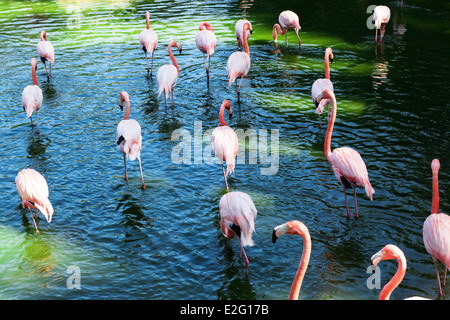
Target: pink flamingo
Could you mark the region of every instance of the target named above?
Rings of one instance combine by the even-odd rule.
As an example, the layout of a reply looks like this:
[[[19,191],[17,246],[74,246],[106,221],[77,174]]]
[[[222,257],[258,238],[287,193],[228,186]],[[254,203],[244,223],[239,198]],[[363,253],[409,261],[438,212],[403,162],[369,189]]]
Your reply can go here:
[[[39,119],[39,111],[42,105],[43,101],[43,95],[42,91],[38,85],[37,74],[36,76],[37,63],[36,59],[32,57],[31,62],[32,77],[33,85],[29,85],[23,89],[21,100],[23,107],[31,121],[33,124],[31,116],[36,109],[37,115],[37,131],[39,131],[39,127],[38,123]]]
[[[39,56],[40,56],[41,60],[44,64],[47,74],[48,79],[51,75],[51,67],[54,62],[55,59],[54,48],[50,41],[47,40],[46,31],[43,30],[40,35],[40,41],[37,45],[36,49]],[[49,63],[50,73],[47,71],[46,62],[47,60]]]
[[[250,67],[250,55],[248,43],[246,37],[243,37],[243,43],[245,52],[238,51],[231,54],[227,62],[227,69],[229,81],[228,86],[229,88],[232,84],[239,76],[241,79],[239,86],[237,89],[238,102],[239,100],[240,92],[240,88],[242,84],[243,77],[244,77],[248,74]],[[250,24],[246,22],[243,26],[243,35],[250,29]]]
[[[375,26],[376,32],[375,38],[375,42],[377,42],[377,37],[378,29],[380,29],[380,43],[385,33],[386,24],[389,22],[390,16],[390,11],[389,7],[385,6],[378,6],[374,8],[373,18],[373,22]]]
[[[431,213],[424,222],[423,229],[423,238],[425,247],[428,253],[432,256],[435,266],[440,295],[443,295],[441,286],[439,273],[437,264],[437,260],[441,261],[444,265],[445,269],[443,285],[445,285],[447,271],[450,267],[450,216],[443,213],[439,213],[439,195],[438,172],[440,168],[440,163],[438,159],[434,159],[431,164],[433,179],[433,193]]]
[[[124,118],[118,125],[117,128],[117,144],[118,148],[123,154],[124,159],[125,175],[125,180],[128,180],[126,164],[126,156],[133,162],[137,157],[139,164],[142,182],[142,188],[145,189],[145,185],[143,175],[141,163],[140,154],[142,147],[142,141],[141,128],[138,122],[133,119],[129,119],[130,109],[130,102],[128,93],[123,90],[120,94],[120,100],[119,105],[122,111],[123,109],[123,104],[125,101],[126,107]]]
[[[371,261],[372,265],[377,266],[381,260],[389,260],[394,259],[398,261],[398,270],[390,281],[385,285],[381,291],[379,296],[379,300],[389,300],[391,294],[395,288],[397,288],[403,279],[406,272],[407,266],[406,258],[402,250],[396,246],[391,244],[388,244],[381,250],[375,254],[371,257]],[[422,297],[413,296],[415,297],[406,298],[405,300],[430,300]]]
[[[214,53],[217,42],[216,36],[213,31],[213,27],[207,22],[201,22],[199,27],[199,31],[196,36],[196,44],[198,48],[203,54],[206,70],[207,78],[209,82],[210,62],[210,56]],[[208,63],[206,63],[206,57],[208,60]]]
[[[15,179],[16,187],[20,197],[23,208],[29,208],[30,212],[36,232],[40,232],[39,231],[36,225],[35,219],[38,209],[50,224],[53,212],[53,208],[48,198],[49,196],[49,192],[47,183],[44,177],[38,172],[32,169],[24,169],[18,173]],[[32,209],[36,209],[35,216],[33,217]]]
[[[212,148],[216,156],[220,159],[223,171],[226,188],[228,191],[227,176],[234,172],[235,164],[235,159],[237,155],[238,147],[238,139],[236,134],[226,123],[224,119],[224,109],[229,110],[229,114],[230,120],[232,115],[232,109],[229,100],[224,100],[221,106],[219,113],[219,119],[221,126],[216,127],[213,131],[211,141]],[[227,165],[227,169],[226,174],[224,168],[223,161],[225,161]]]
[[[350,217],[346,193],[346,188],[350,188],[353,187],[355,204],[355,217],[358,217],[356,194],[356,186],[360,186],[364,187],[368,197],[372,200],[372,196],[375,192],[370,183],[366,166],[359,153],[353,149],[347,147],[335,148],[332,153],[330,147],[333,128],[336,116],[336,107],[337,109],[335,94],[329,89],[327,89],[315,99],[319,104],[322,99],[330,99],[332,102],[332,109],[331,118],[327,129],[324,147],[324,151],[327,158],[331,165],[337,179],[343,187],[347,211],[347,217]]]
[[[230,239],[236,235],[241,248],[240,257],[244,254],[246,265],[246,270],[248,273],[249,262],[243,246],[253,246],[252,234],[255,230],[255,221],[257,214],[257,210],[250,196],[245,193],[237,191],[233,191],[222,196],[219,205],[221,220],[220,225],[223,235]]]
[[[299,22],[299,18],[297,14],[289,10],[281,12],[278,18],[279,24],[274,24],[273,29],[272,35],[274,41],[277,42],[277,30],[280,35],[285,35],[286,46],[288,45],[287,34],[287,29],[294,29],[298,39],[299,43],[299,48],[301,45],[301,41],[299,36],[299,32],[301,29]]]
[[[156,33],[154,30],[150,29],[150,25],[149,21],[150,17],[150,13],[147,11],[145,15],[146,17],[146,22],[147,26],[146,29],[142,30],[139,35],[139,42],[142,50],[144,51],[147,65],[147,71],[150,72],[150,78],[152,75],[153,62],[154,52],[155,48],[156,50],[158,38]],[[150,52],[152,56],[151,65],[150,71],[148,65],[147,52]]]
[[[334,57],[332,52],[332,48],[328,47],[325,52],[325,62],[324,60],[325,68],[325,78],[318,79],[314,82],[312,86],[311,95],[312,99],[315,104],[316,108],[316,112],[319,116],[319,122],[321,127],[320,113],[322,113],[326,104],[328,113],[327,118],[329,118],[329,104],[332,102],[328,99],[323,99],[320,103],[317,103],[316,99],[325,89],[329,89],[334,92],[334,88],[332,83],[330,79],[330,70],[329,63],[332,63]]]
[[[274,244],[279,237],[284,234],[295,234],[301,236],[303,239],[303,251],[301,259],[295,276],[292,284],[289,296],[289,300],[298,300],[298,298],[303,279],[309,262],[311,251],[311,240],[309,232],[307,227],[301,222],[296,220],[291,221],[286,223],[278,226],[273,229],[272,240]]]
[[[241,49],[241,48],[244,43],[244,34],[246,34],[245,40],[248,41],[252,33],[252,27],[251,22],[245,19],[241,19],[237,21],[235,25],[235,33],[237,40],[239,49]],[[246,23],[250,24],[249,25],[249,27],[247,31],[245,32],[243,32],[243,28]]]
[[[169,64],[164,65],[159,68],[157,74],[157,80],[159,89],[158,92],[158,96],[164,92],[165,102],[167,108],[167,99],[171,91],[172,95],[172,108],[173,106],[173,90],[177,82],[179,74],[179,68],[176,60],[172,52],[172,47],[177,47],[181,55],[182,50],[182,46],[178,45],[176,41],[172,40],[169,42],[168,49],[169,55],[172,61],[173,65]]]

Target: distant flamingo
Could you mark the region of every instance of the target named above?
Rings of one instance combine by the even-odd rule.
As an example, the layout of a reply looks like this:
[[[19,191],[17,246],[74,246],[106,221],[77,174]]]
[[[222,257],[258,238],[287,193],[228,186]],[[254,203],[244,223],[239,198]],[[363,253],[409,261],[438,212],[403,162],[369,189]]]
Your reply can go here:
[[[153,62],[154,50],[156,49],[157,45],[158,38],[156,33],[154,30],[150,29],[150,25],[149,21],[150,17],[150,13],[147,11],[145,15],[146,17],[146,21],[147,25],[146,29],[142,30],[139,35],[139,40],[141,48],[144,51],[147,65],[147,71],[150,72],[150,78],[152,75]],[[151,64],[151,68],[149,69],[148,65],[147,52],[150,52],[152,56]]]
[[[325,68],[325,78],[318,79],[313,83],[312,88],[311,95],[312,99],[315,104],[316,108],[316,112],[319,116],[319,122],[321,126],[320,114],[322,113],[326,104],[328,113],[327,116],[327,120],[329,117],[329,104],[332,102],[328,99],[323,99],[320,103],[317,103],[316,99],[325,89],[329,89],[334,92],[334,88],[332,83],[330,79],[330,70],[329,63],[332,63],[334,57],[332,52],[332,48],[328,47],[325,52],[325,62],[324,60]]]
[[[126,164],[126,156],[133,162],[137,157],[139,164],[142,182],[142,188],[145,189],[145,185],[143,175],[141,163],[140,154],[142,147],[142,141],[141,128],[138,122],[133,119],[129,119],[130,109],[130,102],[128,93],[123,90],[120,94],[120,100],[119,105],[122,111],[123,109],[123,104],[125,101],[126,107],[124,118],[118,125],[117,128],[117,144],[118,148],[123,154],[124,159],[125,175],[125,180],[129,180],[128,179]]]
[[[230,192],[222,196],[219,205],[221,220],[220,225],[223,235],[230,239],[237,235],[237,238],[241,247],[240,256],[244,255],[246,263],[246,269],[248,273],[249,262],[243,246],[253,246],[252,234],[255,230],[255,221],[257,214],[257,210],[251,198],[248,194],[237,191]]]
[[[385,33],[386,24],[389,22],[390,16],[390,11],[389,7],[385,6],[378,6],[374,8],[373,18],[373,22],[375,26],[376,31],[375,42],[377,42],[377,37],[378,29],[380,29],[380,43]]]
[[[32,112],[36,110],[37,114],[37,131],[39,131],[39,111],[42,105],[43,101],[43,95],[42,91],[38,85],[37,75],[36,74],[37,62],[35,58],[31,58],[31,65],[32,77],[33,85],[29,85],[23,89],[21,100],[23,107],[26,112],[32,123],[32,117],[31,119]]]
[[[375,192],[370,183],[366,166],[359,153],[353,149],[347,147],[335,148],[332,153],[330,147],[333,128],[336,116],[336,107],[337,109],[335,94],[329,89],[327,89],[315,99],[319,104],[322,99],[330,99],[332,102],[332,109],[331,118],[328,125],[324,146],[324,151],[327,158],[331,165],[337,179],[343,187],[347,211],[347,217],[350,217],[346,194],[346,188],[350,188],[353,187],[355,204],[355,217],[358,217],[356,194],[356,186],[360,186],[364,187],[368,197],[372,200],[372,194]]]
[[[176,60],[172,52],[172,47],[177,47],[181,55],[182,50],[182,46],[178,45],[176,41],[172,40],[169,42],[168,49],[169,55],[172,61],[173,65],[169,64],[164,65],[159,68],[157,74],[157,80],[159,89],[158,92],[158,96],[164,92],[165,104],[167,108],[167,99],[171,91],[172,95],[172,108],[173,106],[173,90],[177,82],[179,74],[179,68]]]
[[[207,22],[201,22],[199,27],[199,31],[196,36],[196,44],[199,50],[203,53],[208,81],[209,81],[210,65],[210,59],[212,54],[214,53],[217,42],[216,36],[213,31],[213,27]],[[206,58],[208,59],[208,63],[206,62]],[[204,56],[206,52],[206,57]],[[206,27],[206,29],[202,28]]]
[[[241,19],[237,21],[235,25],[235,33],[237,40],[239,49],[241,49],[241,48],[244,43],[244,33],[246,34],[245,40],[249,41],[248,40],[250,37],[252,33],[252,27],[251,22],[245,19]],[[246,23],[250,24],[249,25],[249,27],[247,31],[246,32],[243,32],[243,28]]]
[[[227,69],[229,81],[228,86],[229,88],[233,82],[240,76],[241,80],[239,86],[237,89],[238,102],[239,100],[240,92],[240,88],[242,84],[243,77],[247,75],[249,71],[251,62],[250,61],[250,55],[248,43],[246,37],[243,37],[243,43],[245,52],[238,51],[231,54],[227,62]],[[246,34],[250,27],[250,23],[245,23],[243,26],[243,34]]]
[[[234,172],[235,164],[235,159],[237,155],[238,147],[238,139],[236,134],[226,123],[224,119],[224,109],[229,110],[229,115],[231,120],[232,113],[232,109],[229,100],[224,100],[221,106],[219,113],[219,120],[221,125],[213,130],[212,135],[211,142],[212,148],[216,156],[220,159],[222,166],[226,189],[228,189],[227,179],[227,175]],[[227,169],[226,174],[224,168],[223,161],[225,161],[227,165]]]
[[[18,173],[15,179],[16,187],[22,203],[23,208],[29,208],[30,212],[36,232],[39,232],[34,218],[37,217],[37,210],[39,210],[50,224],[52,219],[52,215],[54,211],[52,205],[49,200],[49,192],[47,183],[44,177],[38,172],[32,169],[24,169]],[[32,208],[36,209],[35,216],[33,217]]]
[[[434,159],[431,164],[433,179],[433,193],[431,213],[424,222],[423,231],[423,238],[425,247],[428,253],[432,256],[435,266],[439,289],[439,295],[443,295],[441,286],[439,273],[437,264],[437,260],[441,261],[444,265],[445,269],[443,285],[445,285],[447,272],[447,269],[450,269],[450,216],[443,213],[439,213],[439,195],[438,172],[440,168],[440,163],[438,159]]]
[[[285,35],[286,46],[288,45],[287,34],[287,29],[294,29],[298,39],[299,43],[299,48],[301,45],[301,41],[299,35],[299,31],[301,27],[299,23],[299,18],[297,14],[289,10],[281,12],[278,18],[279,24],[275,24],[273,27],[273,31],[272,33],[274,42],[277,42],[277,30],[280,35]]]
[[[54,48],[50,41],[47,40],[46,31],[42,31],[40,37],[40,41],[37,45],[37,52],[41,59],[41,60],[44,64],[47,74],[48,79],[51,75],[51,69],[53,62],[54,64],[55,57]],[[50,73],[47,71],[46,62],[47,60],[49,63]]]
[[[298,300],[298,298],[303,279],[309,262],[311,251],[311,240],[309,232],[307,227],[301,222],[296,220],[291,221],[286,223],[278,226],[273,229],[272,240],[273,244],[280,236],[284,234],[295,234],[301,236],[303,239],[303,251],[301,259],[293,282],[291,288],[288,300]]]

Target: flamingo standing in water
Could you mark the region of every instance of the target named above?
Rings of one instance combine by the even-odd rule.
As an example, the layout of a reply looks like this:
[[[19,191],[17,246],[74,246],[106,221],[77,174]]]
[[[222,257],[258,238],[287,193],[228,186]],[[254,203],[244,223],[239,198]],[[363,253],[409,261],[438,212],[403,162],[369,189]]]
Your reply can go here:
[[[287,29],[294,29],[298,39],[299,43],[299,48],[301,45],[301,41],[299,36],[299,32],[301,28],[299,22],[299,18],[297,14],[289,10],[281,12],[278,18],[279,24],[274,24],[273,29],[272,35],[274,41],[277,42],[277,30],[279,35],[285,35],[286,46],[288,45],[287,34]]]
[[[224,119],[224,109],[228,109],[230,120],[232,115],[232,109],[229,100],[224,100],[221,106],[219,113],[219,119],[221,126],[214,129],[212,133],[211,142],[212,148],[216,156],[220,159],[223,171],[226,189],[228,190],[227,176],[234,172],[235,164],[235,159],[237,155],[238,147],[238,139],[236,134],[226,123]],[[225,161],[227,165],[227,171],[225,172],[223,161]]]
[[[54,48],[50,41],[47,40],[46,31],[42,30],[40,36],[40,41],[37,45],[36,50],[37,48],[37,52],[41,59],[45,67],[47,74],[48,79],[51,75],[51,69],[53,62],[54,64],[55,57]],[[49,66],[50,72],[47,71],[46,62],[47,61],[49,62]]]
[[[438,159],[434,159],[431,164],[433,179],[433,193],[431,213],[424,222],[423,229],[423,238],[425,247],[428,253],[432,256],[435,266],[440,295],[443,295],[441,286],[439,273],[437,264],[437,260],[441,261],[444,265],[445,269],[443,285],[445,285],[447,269],[450,269],[450,216],[443,213],[439,213],[439,195],[438,172],[440,168],[440,163]]]
[[[298,298],[303,279],[309,262],[311,251],[311,240],[309,232],[307,227],[301,222],[296,220],[291,221],[286,223],[278,226],[273,229],[272,240],[273,244],[280,236],[284,234],[295,234],[301,236],[303,239],[303,251],[301,259],[295,276],[292,284],[289,296],[289,300],[298,300]]]
[[[199,27],[199,31],[196,36],[196,44],[198,48],[203,54],[206,69],[207,79],[209,82],[210,64],[210,56],[214,53],[217,42],[216,36],[213,31],[213,27],[207,22],[201,22]],[[206,57],[208,59],[208,64],[206,61]]]
[[[31,121],[33,124],[31,116],[36,109],[37,115],[37,131],[39,131],[39,123],[38,125],[39,117],[39,111],[43,102],[43,95],[42,91],[38,85],[37,74],[36,76],[37,63],[36,59],[32,57],[31,62],[32,77],[33,85],[29,85],[23,89],[21,100],[23,107]]]
[[[44,177],[38,172],[33,169],[24,169],[18,173],[15,179],[16,187],[20,197],[23,208],[29,208],[30,212],[36,232],[40,232],[39,231],[36,225],[35,219],[38,209],[50,224],[54,210],[48,198],[49,196],[49,192],[47,183]],[[32,208],[36,209],[35,216],[33,216]]]
[[[373,192],[375,192],[370,183],[366,166],[363,160],[358,152],[348,147],[335,148],[332,153],[330,147],[333,128],[336,116],[336,108],[337,108],[335,95],[330,89],[326,89],[323,93],[319,95],[316,100],[319,104],[322,99],[330,99],[332,102],[332,111],[326,134],[324,146],[324,151],[327,158],[331,165],[337,179],[343,187],[347,211],[347,217],[350,217],[346,193],[346,188],[350,188],[353,187],[355,206],[355,217],[358,217],[356,194],[356,186],[360,186],[364,187],[367,195],[372,201]]]
[[[120,94],[120,100],[119,105],[122,111],[123,109],[123,104],[125,101],[126,107],[124,118],[118,125],[117,128],[117,146],[119,150],[123,153],[125,172],[125,180],[129,180],[128,179],[126,164],[126,158],[128,157],[130,161],[134,161],[137,157],[139,164],[142,182],[142,188],[145,189],[145,185],[143,175],[141,163],[140,154],[142,147],[142,141],[141,128],[138,122],[133,119],[129,119],[130,109],[130,102],[128,93],[123,90]]]
[[[145,15],[146,17],[146,22],[147,26],[146,29],[142,30],[139,35],[139,42],[142,50],[144,51],[147,65],[147,71],[150,72],[150,78],[152,75],[153,62],[154,50],[156,49],[157,45],[158,38],[156,33],[154,30],[150,29],[150,25],[149,21],[150,17],[150,13],[147,11]],[[149,69],[148,65],[147,52],[150,52],[152,56],[151,64],[151,68]]]
[[[241,49],[241,48],[244,43],[244,34],[246,34],[245,40],[248,41],[248,40],[252,33],[252,27],[251,22],[245,19],[241,19],[237,21],[235,25],[235,33],[237,40],[239,49]],[[243,32],[243,28],[246,23],[250,24],[249,25],[249,27],[246,32]]]
[[[255,230],[255,221],[257,214],[257,210],[250,196],[245,193],[237,191],[233,191],[222,196],[219,205],[221,220],[220,225],[223,235],[230,239],[236,235],[241,248],[240,255],[244,254],[247,272],[248,272],[249,262],[243,246],[253,246],[252,234]]]
[[[171,91],[172,95],[172,108],[173,106],[173,90],[177,82],[179,74],[179,68],[176,60],[172,52],[172,47],[177,47],[181,55],[182,50],[182,46],[178,45],[176,41],[172,40],[169,42],[168,49],[169,55],[171,59],[173,64],[167,64],[162,66],[158,69],[157,76],[158,88],[159,86],[158,92],[158,96],[164,92],[165,104],[167,108],[167,99]]]
[[[243,36],[243,43],[245,52],[238,51],[231,54],[227,62],[227,69],[229,81],[228,86],[229,88],[232,84],[239,76],[241,79],[239,86],[237,89],[238,102],[239,102],[240,90],[242,83],[243,78],[248,74],[250,67],[250,55],[248,43],[247,38]],[[251,27],[249,23],[245,23],[243,26],[243,34],[246,34]]]
[[[332,48],[328,47],[325,52],[325,62],[324,60],[325,68],[325,78],[318,79],[314,82],[312,86],[311,95],[312,99],[315,104],[316,108],[316,112],[319,116],[319,122],[321,127],[320,113],[322,113],[326,104],[328,113],[327,116],[327,120],[329,117],[329,104],[332,102],[328,99],[322,99],[319,105],[316,100],[316,99],[325,89],[329,89],[334,92],[334,88],[332,83],[330,79],[330,70],[329,63],[332,63],[334,57],[332,52]]]
[[[376,32],[375,38],[375,42],[377,42],[377,37],[378,29],[380,29],[380,43],[385,33],[386,24],[389,22],[390,18],[390,11],[389,7],[385,6],[378,6],[374,8],[373,18],[373,22],[375,26]]]

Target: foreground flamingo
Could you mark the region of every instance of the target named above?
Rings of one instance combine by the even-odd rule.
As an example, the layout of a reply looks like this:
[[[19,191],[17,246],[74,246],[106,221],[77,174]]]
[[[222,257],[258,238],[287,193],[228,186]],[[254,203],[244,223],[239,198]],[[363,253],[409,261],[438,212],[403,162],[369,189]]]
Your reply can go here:
[[[377,266],[381,260],[387,260],[396,259],[398,262],[398,270],[390,281],[385,285],[381,291],[379,296],[379,300],[389,300],[391,294],[396,287],[400,284],[403,279],[406,272],[407,264],[405,256],[402,250],[396,246],[391,244],[388,244],[381,250],[375,254],[371,257],[371,261],[372,265]],[[430,300],[425,298],[414,296],[414,297],[407,298],[404,300]]]
[[[146,23],[147,25],[146,29],[142,30],[139,35],[139,42],[142,50],[144,51],[147,65],[147,70],[150,74],[150,78],[152,75],[153,62],[154,50],[156,49],[157,45],[158,38],[156,33],[154,30],[150,29],[150,25],[149,21],[150,17],[150,13],[147,11],[145,15],[146,17]],[[151,68],[149,69],[148,65],[147,52],[150,52],[152,56],[151,64]]]
[[[167,99],[171,91],[172,95],[172,108],[173,106],[173,90],[177,82],[179,74],[179,68],[176,60],[172,52],[172,47],[177,47],[181,55],[182,50],[182,46],[178,45],[176,41],[172,40],[169,43],[168,49],[169,55],[172,61],[173,65],[169,64],[164,65],[159,68],[157,74],[157,80],[159,89],[158,90],[158,96],[164,92],[165,104],[167,108]]]
[[[431,164],[433,179],[433,193],[431,213],[424,222],[423,231],[423,238],[425,247],[428,253],[432,256],[435,266],[440,295],[443,295],[441,286],[439,273],[437,264],[437,260],[441,261],[444,265],[445,269],[443,285],[445,286],[447,271],[450,267],[450,216],[443,213],[439,213],[439,195],[438,172],[440,168],[440,163],[438,159],[434,159]]]
[[[251,22],[245,19],[240,19],[242,20],[238,20],[235,25],[235,33],[237,40],[239,49],[241,49],[241,48],[244,43],[244,34],[246,34],[245,40],[248,41],[252,33],[252,27]],[[243,28],[246,23],[250,24],[249,25],[249,27],[246,32],[243,32]]]
[[[26,112],[32,123],[32,117],[31,119],[32,112],[36,110],[37,114],[37,131],[39,131],[39,111],[43,102],[43,95],[42,91],[38,85],[37,75],[36,74],[37,62],[35,58],[31,58],[31,63],[32,77],[33,85],[29,85],[23,89],[21,100],[23,107]]]
[[[289,296],[289,300],[297,300],[298,298],[303,279],[309,262],[311,251],[311,240],[309,232],[307,227],[300,221],[293,220],[286,223],[278,226],[273,229],[272,240],[274,244],[279,237],[284,234],[295,234],[301,236],[303,239],[303,251],[301,259],[293,282],[291,288]]]
[[[332,48],[328,47],[325,52],[325,62],[324,60],[325,68],[325,78],[318,79],[314,82],[312,86],[311,95],[312,99],[315,104],[316,108],[316,112],[319,116],[319,122],[321,127],[320,113],[322,113],[326,104],[328,113],[327,114],[327,118],[329,118],[329,104],[332,102],[328,99],[322,99],[320,103],[317,103],[316,99],[325,89],[329,89],[334,92],[334,88],[332,83],[330,79],[330,70],[329,63],[332,63],[334,57],[332,52]]]
[[[385,6],[378,6],[374,8],[373,18],[373,22],[375,26],[376,32],[375,38],[375,42],[377,42],[377,37],[378,29],[380,29],[380,43],[385,33],[386,24],[389,22],[390,18],[390,11],[389,7]]]
[[[141,163],[140,154],[142,147],[142,141],[141,128],[138,122],[133,119],[129,119],[130,109],[130,102],[128,93],[123,90],[120,94],[120,100],[119,105],[122,111],[123,109],[123,104],[125,101],[126,107],[124,118],[118,125],[117,128],[117,144],[118,148],[123,154],[124,159],[125,175],[125,179],[128,180],[127,170],[126,165],[126,156],[133,162],[137,157],[139,164],[142,182],[142,188],[145,189],[145,185],[143,175]]]
[[[257,214],[257,210],[251,198],[248,194],[237,191],[236,191],[225,194],[221,199],[219,205],[221,220],[220,225],[223,235],[230,239],[236,235],[241,248],[240,257],[244,254],[246,265],[246,270],[248,273],[249,262],[243,246],[253,246],[252,234],[255,230],[255,221]]]
[[[248,43],[246,37],[243,37],[243,43],[245,52],[241,52],[239,51],[232,53],[228,59],[227,64],[227,69],[229,81],[228,86],[229,88],[233,82],[240,76],[241,79],[239,86],[237,89],[238,102],[239,102],[240,90],[242,83],[243,78],[248,74],[250,67],[250,56]],[[245,23],[243,26],[243,34],[246,34],[251,27],[249,23]]]
[[[299,18],[297,14],[289,10],[281,12],[278,18],[279,24],[274,24],[273,29],[272,35],[274,41],[277,42],[277,30],[280,35],[285,35],[286,46],[288,45],[287,34],[287,29],[294,29],[298,39],[299,43],[299,48],[301,45],[301,41],[299,35],[299,31],[301,27],[299,23]]]
[[[40,37],[40,41],[37,45],[37,52],[41,59],[41,60],[44,64],[47,74],[48,79],[51,75],[51,71],[52,63],[53,65],[55,59],[54,48],[50,41],[47,40],[46,31],[42,31]],[[50,74],[47,70],[46,62],[47,60],[49,62]]]
[[[336,116],[336,108],[337,108],[335,95],[330,89],[326,89],[323,93],[319,95],[316,100],[319,104],[322,99],[330,99],[332,102],[332,109],[331,118],[328,125],[324,146],[324,151],[327,158],[331,165],[337,179],[343,187],[347,211],[347,217],[350,217],[345,189],[353,187],[355,204],[355,217],[358,217],[356,194],[356,186],[360,186],[364,187],[367,195],[372,201],[373,192],[375,192],[370,183],[366,166],[359,153],[353,149],[347,147],[335,148],[332,153],[330,147],[333,128]]]
[[[224,100],[221,106],[219,113],[219,119],[221,126],[214,129],[212,133],[211,142],[212,148],[216,156],[220,159],[223,171],[226,188],[228,191],[227,176],[234,172],[235,164],[235,159],[237,155],[238,147],[238,139],[236,134],[226,123],[224,119],[224,109],[229,110],[229,114],[230,120],[232,115],[232,109],[229,100]],[[223,165],[223,161],[225,161],[227,165],[227,169],[226,173]]]
[[[199,31],[196,36],[196,44],[198,48],[203,54],[206,70],[207,75],[207,79],[209,82],[210,64],[210,56],[214,53],[217,42],[216,36],[213,31],[213,27],[207,22],[201,22],[199,27]],[[208,59],[208,64],[206,61],[206,57]],[[206,29],[202,28],[206,27]]]
[[[49,192],[47,183],[44,177],[38,172],[32,169],[24,169],[18,173],[15,179],[16,187],[22,203],[23,208],[29,208],[30,212],[36,232],[39,232],[34,218],[37,217],[37,209],[41,212],[49,223],[52,221],[53,208],[48,198],[49,196]],[[36,209],[35,216],[33,217],[32,208]]]

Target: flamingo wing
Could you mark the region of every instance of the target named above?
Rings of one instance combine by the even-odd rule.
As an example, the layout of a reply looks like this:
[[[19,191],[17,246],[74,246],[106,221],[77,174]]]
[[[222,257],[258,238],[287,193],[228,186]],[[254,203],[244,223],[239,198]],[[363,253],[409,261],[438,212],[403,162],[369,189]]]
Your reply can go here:
[[[237,154],[238,148],[238,139],[236,134],[233,129],[227,126],[219,126],[213,130],[211,140],[212,148],[216,156],[222,161],[226,161],[227,167],[226,176],[234,172],[235,164],[235,159]]]
[[[166,98],[168,98],[169,94],[172,90],[175,85],[176,85],[178,77],[178,72],[177,68],[173,65],[169,64],[167,64],[162,66],[158,69],[157,76],[157,80],[159,89],[158,90],[158,97],[162,92],[166,92],[165,93]]]
[[[240,237],[243,246],[252,246],[254,243],[252,239],[252,234],[255,230],[255,221],[257,214],[257,210],[251,198],[248,194],[237,191],[236,191],[225,194],[221,199],[219,205],[221,220],[221,228],[224,235],[230,238],[234,235],[234,231],[232,230],[232,226],[235,225],[239,226],[240,232]]]
[[[212,31],[208,30],[202,30],[197,33],[196,38],[196,44],[198,48],[202,53],[206,53],[208,57],[212,55],[214,53],[217,42],[216,36],[215,35]]]
[[[33,111],[39,111],[41,106],[42,106],[43,100],[43,95],[42,91],[39,86],[35,85],[29,85],[23,89],[21,101],[25,111],[27,112],[27,117],[30,117]]]
[[[385,6],[376,6],[373,13],[373,19],[376,29],[380,29],[382,23],[388,23],[390,19],[390,11],[389,7]]]
[[[54,48],[50,41],[44,40],[46,41],[41,41],[38,43],[36,48],[37,50],[38,55],[42,58],[47,60],[52,64],[54,63],[55,57]]]
[[[140,153],[142,146],[142,141],[141,128],[139,124],[136,120],[132,119],[127,119],[120,122],[117,127],[117,143],[118,149],[128,157],[132,161],[140,157]]]
[[[239,48],[243,45],[244,41],[243,36],[243,27],[245,23],[249,23],[250,25],[249,31],[248,29],[246,34],[247,38],[247,40],[250,38],[251,34],[252,27],[251,22],[245,19],[240,19],[242,20],[238,20],[235,25],[235,34],[238,41],[238,44]]]
[[[316,111],[314,111],[318,114],[322,113],[325,106],[330,104],[332,100],[328,99],[322,99],[319,104],[316,104],[316,99],[324,90],[329,89],[334,92],[334,88],[332,83],[329,79],[321,78],[323,79],[318,79],[313,83],[311,93],[311,97],[313,101],[316,105]]]
[[[291,11],[290,10],[286,10],[286,11],[281,12],[278,19],[280,24],[283,29],[288,29],[292,28],[296,29],[300,29],[300,27],[298,15]]]
[[[153,53],[157,46],[158,37],[155,31],[151,29],[145,29],[140,32],[139,37],[139,42],[142,50],[143,49],[144,49],[149,52]]]
[[[432,256],[439,260],[450,270],[450,216],[443,213],[439,213],[437,214],[432,214],[428,216],[424,223],[423,230],[423,238],[425,247],[428,253]]]
[[[231,54],[227,61],[227,69],[229,80],[228,86],[230,87],[234,80],[239,77],[243,77],[247,75],[250,69],[251,62],[250,61],[250,56],[245,52],[238,52]]]

